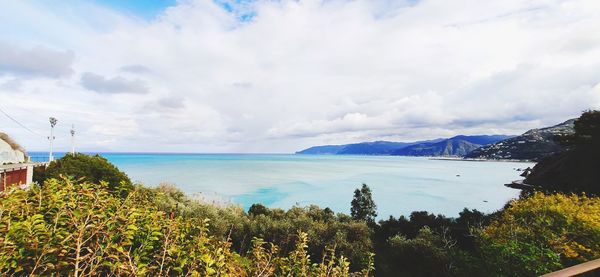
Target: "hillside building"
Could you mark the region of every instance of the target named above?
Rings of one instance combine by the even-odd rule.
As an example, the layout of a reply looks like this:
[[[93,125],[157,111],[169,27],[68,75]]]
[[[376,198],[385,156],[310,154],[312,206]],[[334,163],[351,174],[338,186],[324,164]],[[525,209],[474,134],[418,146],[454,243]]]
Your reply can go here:
[[[12,186],[19,186],[21,187],[29,185],[33,180],[33,168],[36,166],[42,166],[46,163],[34,163],[30,162],[25,150],[7,135],[0,132],[0,193]]]

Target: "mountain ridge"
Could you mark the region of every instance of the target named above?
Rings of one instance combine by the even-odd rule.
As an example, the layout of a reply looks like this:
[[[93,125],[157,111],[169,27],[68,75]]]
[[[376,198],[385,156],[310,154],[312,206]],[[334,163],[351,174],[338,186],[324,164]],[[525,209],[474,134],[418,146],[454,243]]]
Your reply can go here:
[[[471,151],[485,144],[493,143],[513,136],[499,135],[459,135],[449,138],[440,138],[429,140],[409,142],[398,142],[382,141],[364,142],[340,145],[329,145],[315,146],[296,152],[296,154],[319,155],[389,155],[412,156],[462,156]],[[402,149],[410,150],[403,153]]]

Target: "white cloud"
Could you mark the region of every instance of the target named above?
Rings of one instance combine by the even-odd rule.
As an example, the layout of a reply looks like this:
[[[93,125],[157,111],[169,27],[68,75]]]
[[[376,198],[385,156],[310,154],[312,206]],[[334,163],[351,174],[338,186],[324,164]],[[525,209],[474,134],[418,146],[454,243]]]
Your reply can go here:
[[[150,69],[142,65],[125,65],[127,66],[122,66],[120,69],[121,71],[135,73],[150,73],[151,71]]]
[[[82,86],[90,90],[95,91],[99,93],[107,93],[111,94],[116,93],[129,93],[144,94],[148,93],[148,89],[144,82],[140,80],[129,80],[124,78],[120,76],[109,78],[96,74],[89,72],[85,72],[81,78],[81,82]]]
[[[13,53],[0,58],[0,82],[0,97],[15,96],[9,84],[18,84],[19,94],[9,110],[41,133],[46,129],[46,116],[56,115],[66,127],[72,121],[80,128],[80,143],[90,149],[129,151],[156,150],[195,152],[291,152],[313,144],[342,143],[379,139],[398,140],[427,139],[461,134],[518,134],[530,128],[553,124],[577,115],[586,108],[600,108],[600,32],[600,2],[591,0],[478,1],[472,0],[426,1],[258,1],[236,6],[234,1],[227,1],[235,11],[229,12],[211,0],[188,0],[168,9],[152,21],[144,21],[90,4],[73,3],[50,6],[34,1],[7,1],[0,12],[0,33]],[[45,149],[46,141],[29,138],[26,132],[0,118],[0,123],[31,149]],[[25,75],[50,77],[61,79],[25,78]],[[21,14],[32,18],[14,17],[9,14]],[[31,117],[32,106],[38,115]]]
[[[74,55],[72,51],[58,51],[47,48],[48,47],[36,46],[31,49],[21,49],[12,45],[4,43],[0,40],[0,75],[5,74],[20,76],[47,77],[56,78],[72,75],[73,71],[71,67],[74,60]]]

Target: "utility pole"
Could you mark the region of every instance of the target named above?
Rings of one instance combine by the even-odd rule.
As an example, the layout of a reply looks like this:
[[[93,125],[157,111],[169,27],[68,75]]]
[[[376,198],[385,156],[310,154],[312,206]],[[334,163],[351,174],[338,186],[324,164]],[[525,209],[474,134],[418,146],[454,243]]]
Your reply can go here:
[[[53,134],[54,127],[55,127],[57,123],[57,119],[53,117],[50,117],[49,120],[51,127],[51,132],[49,137],[48,138],[50,142],[49,163],[50,162],[54,161],[53,150],[53,142],[55,138]]]
[[[75,134],[74,125],[72,125],[72,127],[70,131],[71,137],[71,155],[75,156],[75,137],[74,139]]]

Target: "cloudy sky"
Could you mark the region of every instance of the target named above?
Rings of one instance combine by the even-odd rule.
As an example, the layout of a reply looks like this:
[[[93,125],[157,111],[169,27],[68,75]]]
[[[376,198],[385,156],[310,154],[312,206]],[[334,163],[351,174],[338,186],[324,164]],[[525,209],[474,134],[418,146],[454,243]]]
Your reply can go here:
[[[452,136],[458,134],[520,134],[528,129],[555,124],[578,115],[582,110],[600,107],[600,4],[599,0],[451,0],[372,0],[246,1],[242,0],[122,1],[24,1],[0,0],[0,109],[22,125],[0,113],[0,130],[9,133],[30,150],[47,150],[48,116],[59,118],[56,132],[58,149],[68,150],[70,125],[75,124],[78,149],[87,151],[220,152],[291,152],[313,145],[379,140],[404,141]]]

